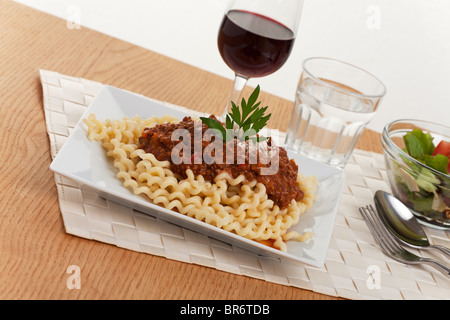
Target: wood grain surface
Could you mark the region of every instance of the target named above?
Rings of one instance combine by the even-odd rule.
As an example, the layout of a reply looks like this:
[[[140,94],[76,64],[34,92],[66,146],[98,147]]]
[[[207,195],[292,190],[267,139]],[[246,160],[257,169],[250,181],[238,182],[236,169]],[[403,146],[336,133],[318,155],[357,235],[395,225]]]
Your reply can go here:
[[[0,0],[0,38],[2,44],[0,54],[0,190],[0,299],[284,299],[336,299],[322,294],[219,271],[209,268],[180,262],[127,250],[110,245],[69,235],[64,232],[53,174],[49,169],[51,159],[43,112],[42,90],[38,72],[40,68],[97,81],[192,109],[214,113],[221,112],[232,84],[229,80],[136,46],[85,28],[70,30],[66,25],[66,21],[7,0]],[[285,131],[293,103],[262,92],[260,98],[275,111],[268,126]],[[357,148],[380,152],[379,134],[366,130]],[[79,265],[81,272],[81,290],[68,290],[66,283],[69,275],[66,271],[69,265]]]

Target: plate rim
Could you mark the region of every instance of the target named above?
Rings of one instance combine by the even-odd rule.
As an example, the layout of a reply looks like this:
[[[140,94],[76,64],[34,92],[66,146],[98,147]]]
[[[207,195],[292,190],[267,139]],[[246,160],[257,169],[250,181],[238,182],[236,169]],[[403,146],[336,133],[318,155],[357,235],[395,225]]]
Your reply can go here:
[[[155,216],[155,215],[148,212],[142,211],[141,208],[157,211],[156,216],[160,219],[194,231],[202,234],[214,239],[242,248],[241,243],[246,245],[243,249],[260,255],[276,257],[283,259],[288,258],[309,265],[316,267],[323,267],[327,253],[329,249],[331,238],[334,227],[345,179],[345,171],[336,169],[338,171],[330,176],[335,177],[340,176],[337,192],[339,192],[337,202],[330,216],[330,230],[326,240],[326,250],[321,254],[321,258],[314,261],[310,259],[292,254],[288,252],[284,252],[238,235],[217,227],[157,205],[132,193],[129,189],[123,186],[123,190],[130,193],[129,195],[104,188],[82,177],[76,175],[60,166],[60,159],[65,152],[71,145],[73,140],[77,138],[76,132],[84,132],[85,139],[87,139],[86,129],[82,127],[84,126],[83,119],[97,108],[98,103],[106,93],[113,97],[112,91],[121,94],[130,95],[167,108],[167,115],[172,110],[183,113],[190,111],[200,114],[205,114],[187,108],[173,105],[122,89],[107,85],[104,85],[91,102],[75,125],[72,132],[57,153],[49,166],[50,170],[80,184],[80,188],[84,185],[96,191],[101,196],[111,201],[115,202],[144,214]],[[205,229],[205,232],[192,229],[181,223],[177,223],[171,220],[179,220],[190,225],[194,225],[200,229]],[[134,203],[136,207],[131,206],[117,200]],[[222,240],[229,237],[230,241]],[[323,166],[331,167],[325,164],[320,163]],[[167,219],[163,215],[168,215]],[[247,248],[252,246],[252,250]],[[310,159],[313,162],[319,163]]]

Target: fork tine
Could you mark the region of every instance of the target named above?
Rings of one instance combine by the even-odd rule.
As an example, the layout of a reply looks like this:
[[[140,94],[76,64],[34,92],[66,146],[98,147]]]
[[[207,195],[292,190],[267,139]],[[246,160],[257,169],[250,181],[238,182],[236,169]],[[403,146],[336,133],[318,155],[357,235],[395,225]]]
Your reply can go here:
[[[391,238],[390,235],[389,231],[385,228],[378,215],[378,214],[371,205],[367,206],[369,212],[371,215],[374,222],[377,226],[378,232],[379,230],[380,235],[386,244],[389,248],[391,252],[397,252],[400,248],[393,238]]]
[[[397,241],[392,234],[384,224],[379,214],[372,206],[373,205],[368,205],[369,209],[376,218],[375,219],[383,236],[383,238],[389,246],[394,252],[399,252],[403,250],[404,250]]]
[[[381,232],[383,237],[385,240],[393,250],[399,252],[397,251],[402,250],[402,248],[398,243],[397,241],[383,223],[377,211],[374,209],[372,205],[368,205],[367,208],[374,218],[374,220],[377,224]]]
[[[366,222],[372,234],[384,253],[390,255],[392,254],[392,250],[387,245],[384,241],[379,231],[377,226],[374,221],[373,217],[370,214],[368,207],[361,207],[359,210]]]
[[[450,277],[450,268],[432,259],[420,257],[406,250],[399,245],[384,225],[378,214],[370,204],[368,206],[359,208],[359,210],[376,241],[379,245],[383,253],[395,260],[407,264],[416,264],[421,263],[431,265],[448,277]]]
[[[384,252],[390,255],[394,255],[402,249],[395,241],[391,236],[388,231],[384,226],[379,217],[377,213],[371,205],[367,205],[366,208],[366,213],[374,230],[376,233],[376,240]]]
[[[375,209],[371,205],[367,205],[365,209],[368,217],[372,226],[377,234],[377,241],[381,247],[385,247],[385,250],[389,252],[390,254],[394,254],[399,252],[403,249],[392,236],[389,231],[384,225],[379,215]]]

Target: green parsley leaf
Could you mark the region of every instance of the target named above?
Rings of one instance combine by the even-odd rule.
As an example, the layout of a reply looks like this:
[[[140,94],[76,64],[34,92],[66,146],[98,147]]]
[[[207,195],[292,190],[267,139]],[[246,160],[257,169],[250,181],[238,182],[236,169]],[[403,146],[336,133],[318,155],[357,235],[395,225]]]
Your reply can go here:
[[[232,118],[234,122],[240,126],[241,124],[241,117],[239,109],[235,104],[234,102],[231,102],[232,106],[232,112],[226,115],[228,116],[228,115]],[[233,129],[233,127],[231,127],[231,128],[227,126],[227,129]]]
[[[267,140],[268,138],[256,136],[259,131],[265,126],[270,118],[271,114],[265,115],[265,113],[268,107],[259,108],[261,103],[257,101],[260,91],[260,86],[258,85],[251,94],[247,101],[242,97],[240,108],[233,102],[231,102],[231,112],[226,115],[225,123],[225,127],[219,122],[210,118],[200,118],[208,127],[219,130],[222,134],[223,141],[229,141],[233,135],[229,132],[234,132],[238,140],[245,141],[250,139],[253,141],[259,142]]]
[[[218,121],[212,118],[200,117],[201,121],[206,124],[209,128],[217,130],[221,133],[221,136],[219,136],[223,141],[227,141],[227,133],[225,129],[222,124]]]

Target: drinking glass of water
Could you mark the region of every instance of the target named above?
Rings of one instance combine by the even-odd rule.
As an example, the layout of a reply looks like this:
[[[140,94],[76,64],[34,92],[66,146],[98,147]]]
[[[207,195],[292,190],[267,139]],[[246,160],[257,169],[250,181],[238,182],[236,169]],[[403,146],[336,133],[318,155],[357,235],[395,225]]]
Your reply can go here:
[[[296,94],[296,99],[285,141],[286,148],[299,152],[308,157],[342,169],[344,168],[364,129],[374,115],[386,91],[384,84],[372,74],[360,68],[345,62],[329,58],[314,57],[304,60],[303,68]]]

